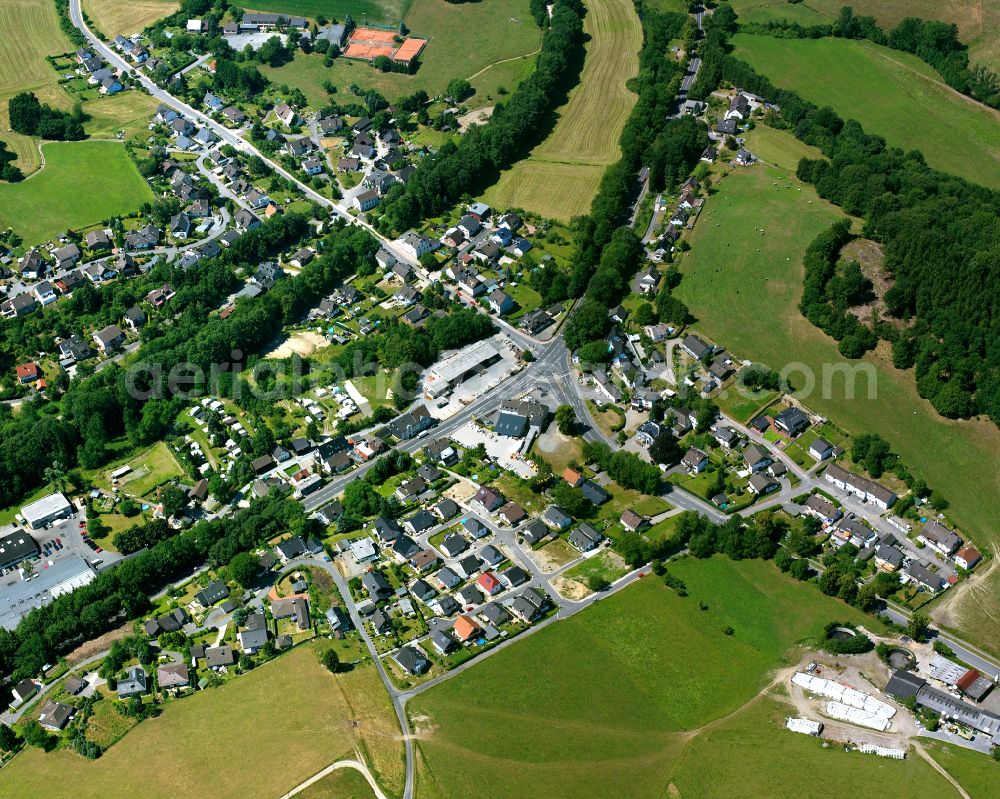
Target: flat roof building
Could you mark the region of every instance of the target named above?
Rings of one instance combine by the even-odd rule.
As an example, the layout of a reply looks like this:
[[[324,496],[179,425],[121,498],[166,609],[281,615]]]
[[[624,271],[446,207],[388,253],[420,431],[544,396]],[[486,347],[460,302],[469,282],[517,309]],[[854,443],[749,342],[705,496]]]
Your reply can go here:
[[[28,532],[20,530],[16,531],[0,539],[0,569],[16,565],[24,560],[36,556],[39,551],[38,545]]]
[[[23,580],[16,571],[3,576],[0,586],[0,627],[11,630],[15,628],[22,618],[35,608],[45,606],[56,597],[88,584],[95,579],[96,574],[91,566],[81,556],[73,555],[53,562],[45,568],[36,565],[32,580]]]
[[[32,529],[38,529],[51,522],[72,515],[73,511],[72,506],[62,493],[56,493],[47,496],[22,508],[21,513],[26,525]]]

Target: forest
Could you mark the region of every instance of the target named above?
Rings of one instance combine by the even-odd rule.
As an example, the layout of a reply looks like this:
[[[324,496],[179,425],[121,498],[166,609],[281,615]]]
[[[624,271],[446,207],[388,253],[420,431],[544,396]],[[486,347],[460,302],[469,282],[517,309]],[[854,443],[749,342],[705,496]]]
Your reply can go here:
[[[820,149],[825,158],[801,160],[797,177],[814,185],[819,195],[864,220],[863,235],[881,243],[885,258],[883,270],[892,283],[882,299],[888,316],[865,327],[846,311],[865,294],[848,287],[850,273],[837,268],[834,242],[845,243],[849,238],[844,230],[824,231],[808,250],[802,310],[808,319],[841,342],[841,353],[854,359],[875,346],[878,338],[891,342],[894,366],[903,369],[915,368],[918,392],[944,417],[965,418],[983,413],[1000,424],[1000,193],[929,168],[920,152],[890,147],[883,138],[865,133],[859,122],[842,120],[830,107],[820,108],[789,91],[779,89],[729,52],[727,35],[736,25],[711,26],[701,49],[704,66],[695,87],[703,96],[724,81],[765,97],[781,106],[781,117],[771,114],[764,121],[793,131],[797,138]]]

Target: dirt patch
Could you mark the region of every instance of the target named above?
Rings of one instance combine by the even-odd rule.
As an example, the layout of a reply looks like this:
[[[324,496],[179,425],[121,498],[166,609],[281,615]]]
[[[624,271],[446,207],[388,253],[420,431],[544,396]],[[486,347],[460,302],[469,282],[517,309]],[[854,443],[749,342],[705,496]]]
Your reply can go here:
[[[849,308],[849,312],[862,322],[871,323],[875,314],[881,319],[885,316],[883,299],[886,293],[893,285],[893,281],[886,273],[884,268],[885,254],[882,246],[878,241],[862,238],[851,240],[840,252],[842,263],[857,262],[866,278],[871,281],[873,297],[869,302]],[[895,323],[891,316],[884,321]]]
[[[320,334],[313,332],[300,332],[276,342],[270,350],[263,357],[271,359],[284,359],[296,354],[304,357],[323,347],[329,346],[329,342]]]
[[[458,117],[457,118],[460,133],[464,133],[468,130],[469,126],[475,124],[482,125],[488,122],[494,110],[494,106],[490,106],[472,110]]]
[[[84,660],[108,649],[114,641],[123,639],[131,633],[131,624],[125,624],[120,627],[108,632],[101,636],[84,643],[66,655],[66,661],[70,667]]]
[[[576,580],[560,576],[551,580],[551,584],[562,597],[571,601],[579,601],[589,596],[592,592],[586,585]]]
[[[555,430],[555,425],[551,425],[547,432],[534,440],[533,447],[533,454],[541,455],[550,465],[557,474],[561,473],[572,460],[582,460],[581,450],[577,440],[561,434]]]
[[[462,504],[466,503],[474,497],[478,489],[473,483],[465,478],[461,478],[452,486],[445,491],[445,496],[452,499],[456,502]]]

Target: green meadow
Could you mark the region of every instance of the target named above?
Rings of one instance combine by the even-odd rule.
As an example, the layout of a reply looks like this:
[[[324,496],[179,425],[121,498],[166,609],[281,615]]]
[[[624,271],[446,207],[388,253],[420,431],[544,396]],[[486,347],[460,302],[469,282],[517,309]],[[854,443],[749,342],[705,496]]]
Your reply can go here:
[[[83,229],[115,215],[136,211],[142,203],[153,200],[152,191],[140,175],[121,143],[96,141],[77,142],[49,142],[43,148],[45,163],[40,172],[19,184],[0,184],[0,227],[10,226],[21,235],[27,245],[44,241],[68,229]]]

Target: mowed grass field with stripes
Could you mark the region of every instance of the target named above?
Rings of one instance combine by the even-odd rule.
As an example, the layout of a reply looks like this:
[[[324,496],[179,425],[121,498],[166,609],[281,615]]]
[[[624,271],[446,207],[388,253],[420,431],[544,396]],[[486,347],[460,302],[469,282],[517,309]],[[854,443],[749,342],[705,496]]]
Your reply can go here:
[[[83,0],[82,5],[83,10],[104,36],[111,38],[117,35],[129,36],[140,32],[157,20],[175,13],[179,7],[179,3],[174,0],[110,0]]]
[[[20,91],[33,91],[43,102],[69,108],[69,98],[57,86],[58,75],[45,60],[45,56],[70,50],[71,44],[59,27],[53,0],[3,0],[0,4],[0,109],[0,136],[17,156],[17,163],[25,174],[37,169],[41,161],[36,140],[11,132],[7,112],[7,101]]]
[[[625,82],[637,73],[642,34],[639,20],[631,0],[588,0],[584,27],[590,38],[579,84],[571,90],[567,101],[557,112],[557,122],[551,133],[529,156],[504,173],[486,195],[487,201],[499,208],[518,207],[564,221],[587,212],[604,170],[619,157],[619,136],[637,97],[626,88]]]

